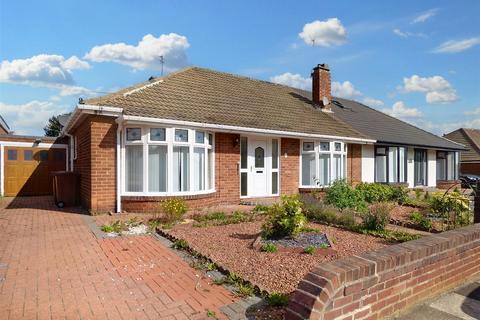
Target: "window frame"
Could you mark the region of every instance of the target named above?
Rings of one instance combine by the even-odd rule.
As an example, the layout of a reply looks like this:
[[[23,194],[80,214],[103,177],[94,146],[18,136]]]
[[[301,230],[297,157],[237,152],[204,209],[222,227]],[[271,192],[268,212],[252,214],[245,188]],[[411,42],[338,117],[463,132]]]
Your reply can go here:
[[[299,177],[299,188],[318,189],[329,187],[334,181],[340,179],[334,179],[333,164],[335,154],[336,155],[340,155],[340,168],[339,170],[341,179],[346,179],[348,174],[347,171],[347,163],[348,145],[345,141],[331,140],[323,140],[305,139],[300,142]],[[315,180],[320,176],[320,154],[328,154],[330,163],[329,166],[329,170],[328,174],[329,180],[327,185],[321,185],[317,184],[311,185],[303,185],[303,154],[315,154]],[[303,142],[314,142],[314,149],[306,151],[303,150]],[[329,143],[329,150],[321,150],[321,143]],[[340,150],[336,152],[335,147],[335,143],[340,143]]]
[[[408,176],[407,172],[408,164],[408,148],[404,146],[375,145],[374,150],[374,182],[384,184],[404,184],[408,183]],[[396,148],[397,150],[396,154],[397,162],[397,182],[390,182],[390,148]],[[377,156],[384,156],[386,160],[386,182],[379,182],[377,178]],[[404,160],[403,167],[404,169],[403,173],[404,177],[403,176],[403,181],[400,181],[400,172],[401,174],[400,166],[401,164],[400,159],[400,148],[404,148]],[[376,151],[380,148],[385,149],[385,154],[381,154]]]
[[[215,187],[215,133],[200,128],[182,127],[176,127],[165,125],[132,125],[125,125],[122,130],[121,157],[122,164],[121,173],[121,196],[183,196],[207,194],[216,192]],[[160,145],[167,146],[167,187],[165,192],[149,191],[149,146]],[[136,192],[126,191],[126,147],[130,145],[143,145],[143,174],[142,191]],[[174,146],[181,146],[189,148],[189,177],[189,191],[173,191],[173,180],[172,176],[173,170],[173,152]],[[194,191],[194,148],[203,148],[204,152],[204,190]],[[151,140],[150,133],[150,129],[165,128],[165,141]],[[141,140],[127,141],[127,128],[141,128]],[[188,130],[188,142],[175,141],[175,129]],[[195,138],[195,131],[200,131],[204,132],[204,143],[196,143]],[[209,160],[208,156],[209,150],[211,150],[212,172],[209,172]],[[209,144],[209,139],[210,133],[212,138],[212,144]],[[214,183],[210,186],[209,179]]]
[[[439,181],[453,181],[458,180],[459,175],[458,156],[458,152],[452,151],[441,150],[437,150],[436,153],[436,180]],[[444,179],[439,179],[438,176],[438,166],[439,154],[444,152],[445,156],[446,157],[442,158],[440,158],[445,160],[445,166]],[[449,165],[448,156],[449,154],[453,154],[453,158],[452,158],[454,165],[454,169],[453,180],[449,179],[448,180],[449,174]]]

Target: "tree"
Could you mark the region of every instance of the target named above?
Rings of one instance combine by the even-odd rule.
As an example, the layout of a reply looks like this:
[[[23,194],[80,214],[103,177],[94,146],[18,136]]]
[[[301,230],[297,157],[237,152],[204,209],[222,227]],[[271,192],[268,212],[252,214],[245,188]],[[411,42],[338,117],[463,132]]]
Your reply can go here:
[[[61,125],[59,120],[59,116],[52,116],[48,121],[47,125],[44,128],[45,136],[51,137],[55,137],[59,136],[62,129],[62,125]]]

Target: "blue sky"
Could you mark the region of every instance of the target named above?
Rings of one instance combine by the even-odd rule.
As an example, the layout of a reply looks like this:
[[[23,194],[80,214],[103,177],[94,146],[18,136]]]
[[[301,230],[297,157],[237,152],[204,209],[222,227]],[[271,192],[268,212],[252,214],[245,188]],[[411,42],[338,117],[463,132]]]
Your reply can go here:
[[[480,1],[361,1],[185,1],[0,1],[0,113],[18,134],[43,134],[42,126],[51,115],[71,111],[79,98],[102,94],[146,80],[151,75],[160,76],[159,55],[165,56],[165,74],[190,64],[306,88],[310,87],[309,71],[318,63],[328,63],[331,68],[334,94],[357,100],[439,134],[464,126],[480,128]]]

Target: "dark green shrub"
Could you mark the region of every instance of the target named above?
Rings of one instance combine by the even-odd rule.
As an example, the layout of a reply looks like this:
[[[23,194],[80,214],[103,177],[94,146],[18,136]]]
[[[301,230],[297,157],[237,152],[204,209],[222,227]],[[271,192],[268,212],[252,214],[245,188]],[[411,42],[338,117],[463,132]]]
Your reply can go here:
[[[187,211],[188,209],[186,204],[184,200],[180,199],[169,199],[161,202],[160,206],[163,213],[164,213],[164,217],[167,222],[172,222],[179,221]]]
[[[381,231],[385,229],[386,225],[389,223],[391,206],[389,203],[378,203],[370,206],[369,212],[365,213],[363,219],[363,227],[369,230]]]
[[[446,194],[432,194],[429,201],[431,210],[435,213],[441,214],[450,224],[455,225],[461,226],[470,224],[473,216],[469,206],[469,199],[465,196],[458,192],[451,192]]]
[[[337,216],[336,222],[335,224],[347,227],[348,228],[354,227],[357,223],[355,219],[356,214],[353,210],[349,209],[345,209],[340,212]]]
[[[268,218],[262,227],[262,235],[266,238],[278,238],[286,236],[296,236],[301,230],[306,223],[306,219],[303,213],[302,205],[297,195],[293,195],[289,196],[285,195],[281,197],[281,204],[275,204],[270,207],[268,211]]]
[[[357,192],[349,185],[343,180],[336,180],[330,187],[326,189],[325,201],[329,204],[341,209],[350,208],[354,209],[358,211],[365,211],[367,205],[360,192]]]
[[[287,294],[279,293],[271,293],[266,299],[267,303],[271,306],[285,306],[287,305],[289,301],[289,297]]]
[[[431,230],[433,226],[432,225],[431,221],[422,214],[419,212],[413,212],[410,216],[410,218],[413,222],[417,224],[424,229],[429,230]]]
[[[367,203],[372,203],[389,201],[392,195],[392,189],[388,185],[376,183],[360,183],[355,189]]]
[[[388,198],[388,200],[396,202],[400,204],[404,204],[407,201],[408,197],[408,189],[402,186],[391,186],[391,195],[389,200]]]

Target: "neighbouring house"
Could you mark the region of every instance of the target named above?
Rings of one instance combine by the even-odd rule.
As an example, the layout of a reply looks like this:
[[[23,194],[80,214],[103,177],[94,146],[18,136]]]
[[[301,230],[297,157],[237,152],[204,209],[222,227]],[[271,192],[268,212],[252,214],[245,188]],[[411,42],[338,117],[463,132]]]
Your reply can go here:
[[[52,172],[66,170],[67,166],[67,160],[66,153],[68,146],[64,139],[60,138],[35,136],[15,135],[3,118],[0,115],[0,195],[7,196],[26,196],[47,195],[52,194]]]
[[[460,154],[460,174],[469,174],[480,175],[480,129],[461,128],[444,135],[444,137],[455,142],[465,145],[468,149]]]
[[[353,101],[331,97],[330,69],[325,65],[318,65],[312,71],[312,92],[272,83],[197,67],[190,67],[105,96],[86,100],[77,106],[62,132],[70,138],[69,169],[78,172],[81,177],[81,199],[83,206],[93,211],[146,211],[157,210],[159,201],[171,197],[180,197],[186,200],[191,208],[199,208],[218,204],[237,204],[241,202],[258,202],[264,199],[275,199],[281,194],[290,194],[326,187],[334,180],[345,179],[352,183],[366,182],[402,183],[411,187],[436,187],[438,180],[456,182],[457,176],[458,153],[464,146],[429,133]],[[437,170],[444,165],[454,168],[450,174],[437,178]],[[441,151],[449,155],[443,165],[436,162]]]

